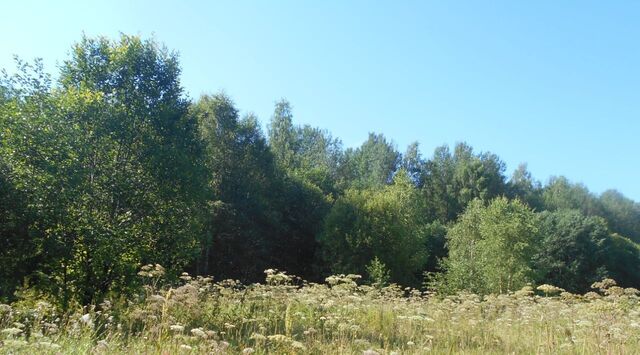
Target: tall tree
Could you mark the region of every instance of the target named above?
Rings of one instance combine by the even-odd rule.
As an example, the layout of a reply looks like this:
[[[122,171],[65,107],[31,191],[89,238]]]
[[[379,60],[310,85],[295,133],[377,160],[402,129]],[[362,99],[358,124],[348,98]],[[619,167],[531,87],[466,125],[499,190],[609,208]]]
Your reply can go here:
[[[358,149],[347,149],[342,167],[342,175],[346,185],[358,188],[379,187],[391,183],[393,177],[401,162],[401,156],[392,143],[388,141],[382,134],[378,134],[370,133],[368,139]]]
[[[85,38],[73,47],[70,59],[62,65],[59,88],[50,91],[37,71],[27,89],[14,90],[12,103],[3,107],[14,107],[14,114],[5,116],[10,133],[3,137],[2,146],[37,220],[31,227],[42,234],[41,264],[35,272],[42,276],[38,284],[61,296],[63,305],[74,299],[84,304],[96,301],[114,287],[121,290],[131,284],[138,263],[155,262],[178,268],[185,265],[197,250],[197,241],[198,185],[196,157],[199,147],[195,138],[195,124],[185,116],[186,105],[179,82],[179,69],[176,57],[153,42],[123,35],[118,41]]]
[[[462,212],[469,202],[476,198],[487,201],[506,193],[506,185],[504,175],[505,165],[495,154],[487,153],[474,154],[472,148],[465,143],[458,143],[452,155],[447,146],[438,147],[435,151],[433,158],[426,163],[423,191],[426,199],[432,207],[432,216],[444,223],[454,220]]]
[[[283,99],[276,103],[275,110],[268,128],[269,144],[277,162],[283,169],[290,170],[294,168],[294,159],[297,148],[296,134],[292,119],[293,117],[291,104],[287,100]]]
[[[513,173],[508,183],[508,191],[511,198],[519,198],[535,210],[542,210],[544,207],[542,201],[542,188],[540,182],[533,179],[532,175],[528,170],[526,164],[520,164],[516,170]]]
[[[552,211],[563,209],[577,209],[581,211],[586,215],[591,216],[597,215],[602,217],[603,211],[600,202],[584,185],[571,183],[566,177],[552,177],[544,188],[542,197],[545,209]]]
[[[640,204],[632,200],[627,198],[619,192],[614,190],[608,190],[601,194],[599,198],[600,203],[603,209],[603,215],[607,220],[611,229],[616,232],[631,239],[636,242],[640,242]]]
[[[418,187],[422,187],[424,183],[425,165],[426,163],[424,159],[423,159],[419,150],[419,146],[418,142],[412,142],[407,148],[406,152],[403,154],[401,167],[405,170],[410,178],[414,183]]]
[[[640,244],[634,242],[628,238],[619,235],[615,233],[610,236],[610,240],[608,251],[606,254],[606,268],[608,272],[608,276],[614,279],[621,287],[633,287],[638,288],[640,285]]]
[[[338,199],[326,219],[323,231],[319,237],[323,250],[324,262],[329,265],[332,272],[347,273],[357,272],[364,274],[369,263],[376,258],[390,268],[391,280],[407,285],[416,285],[420,274],[424,269],[428,255],[426,222],[424,218],[418,193],[405,171],[401,170],[394,179],[393,184],[381,188],[357,189],[347,190],[344,196]]]
[[[24,277],[28,275],[34,268],[34,259],[37,243],[30,237],[28,227],[30,223],[25,196],[14,184],[12,170],[0,155],[0,244],[4,247],[0,248],[0,300],[6,301],[12,299],[14,290],[20,285]]]
[[[584,292],[588,291],[592,283],[608,276],[606,268],[606,256],[609,251],[609,233],[605,221],[599,217],[588,217],[576,210],[562,210],[555,212],[545,212],[541,214],[541,232],[542,238],[540,251],[533,257],[541,276],[541,282],[559,286],[573,292]]]
[[[212,274],[218,277],[231,277],[247,280],[263,270],[265,265],[258,265],[246,261],[264,259],[268,252],[270,235],[261,229],[261,225],[272,225],[267,211],[272,200],[269,190],[273,189],[275,177],[274,161],[254,117],[250,116],[240,121],[238,111],[229,97],[223,94],[218,94],[213,96],[203,95],[190,109],[190,114],[198,123],[198,129],[205,151],[203,162],[207,172],[208,188],[207,196],[209,207],[200,261],[197,266],[197,273]]]
[[[486,207],[480,199],[473,200],[459,219],[449,230],[447,237],[449,249],[449,255],[444,264],[446,272],[443,289],[451,291],[466,290],[482,294],[507,292],[519,289],[527,283],[536,280],[530,256],[537,249],[537,228],[534,213],[524,204],[518,200],[510,201],[504,197],[493,199]]]
[[[312,264],[316,247],[315,235],[326,210],[326,202],[320,188],[296,174],[302,156],[300,151],[290,151],[288,146],[270,147],[289,159],[286,163],[274,156],[254,116],[239,119],[238,112],[230,98],[223,94],[204,96],[192,106],[190,112],[197,120],[200,134],[205,150],[204,162],[209,176],[210,199],[208,212],[207,227],[198,272],[212,274],[218,277],[231,277],[253,282],[263,277],[263,270],[270,267],[276,267],[308,277],[313,276]],[[296,128],[292,126],[291,142],[297,144],[306,141],[297,139]],[[310,151],[314,146],[308,145]]]

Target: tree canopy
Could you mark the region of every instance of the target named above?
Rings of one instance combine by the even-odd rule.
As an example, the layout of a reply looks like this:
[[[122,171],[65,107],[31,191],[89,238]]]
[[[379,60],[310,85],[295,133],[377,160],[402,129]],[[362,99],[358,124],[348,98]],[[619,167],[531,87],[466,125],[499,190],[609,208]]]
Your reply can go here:
[[[179,56],[154,40],[124,35],[116,39],[84,37],[74,45],[55,78],[44,72],[42,61],[17,61],[15,74],[2,73],[0,85],[0,300],[16,299],[23,287],[48,296],[60,306],[94,304],[113,295],[133,295],[140,285],[137,273],[142,264],[162,264],[171,280],[183,271],[251,282],[261,279],[266,268],[278,268],[314,281],[335,273],[360,273],[379,285],[388,282],[420,287],[425,272],[440,292],[467,290],[479,293],[511,292],[528,283],[550,283],[572,291],[585,291],[597,278],[614,277],[621,286],[640,287],[640,205],[613,189],[598,195],[564,177],[553,177],[544,184],[534,179],[523,163],[507,180],[505,163],[493,152],[476,152],[468,143],[437,147],[431,156],[423,154],[416,142],[401,150],[384,134],[371,132],[362,145],[348,148],[324,129],[295,123],[294,108],[285,98],[276,103],[265,134],[256,115],[242,115],[231,98],[221,92],[188,99],[181,85]]]

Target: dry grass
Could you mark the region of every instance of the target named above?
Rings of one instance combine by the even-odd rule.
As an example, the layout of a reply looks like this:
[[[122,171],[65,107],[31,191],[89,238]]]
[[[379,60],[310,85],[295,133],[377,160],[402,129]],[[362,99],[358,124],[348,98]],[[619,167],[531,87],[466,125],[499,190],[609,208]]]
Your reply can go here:
[[[158,275],[147,271],[141,274],[150,281],[144,292],[133,300],[108,302],[65,316],[58,315],[52,306],[44,301],[24,301],[11,305],[0,305],[0,353],[39,353],[62,354],[94,353],[150,354],[183,353],[306,354],[404,354],[442,353],[489,354],[493,353],[564,354],[629,354],[640,353],[640,304],[637,289],[626,289],[603,283],[600,290],[583,295],[574,295],[547,287],[537,296],[531,287],[506,295],[480,297],[472,294],[460,294],[443,298],[393,286],[380,289],[356,285],[357,275],[330,277],[325,284],[294,283],[286,274],[268,269],[267,283],[245,286],[233,281],[213,282],[207,278],[183,276],[183,285],[175,287],[157,287]]]

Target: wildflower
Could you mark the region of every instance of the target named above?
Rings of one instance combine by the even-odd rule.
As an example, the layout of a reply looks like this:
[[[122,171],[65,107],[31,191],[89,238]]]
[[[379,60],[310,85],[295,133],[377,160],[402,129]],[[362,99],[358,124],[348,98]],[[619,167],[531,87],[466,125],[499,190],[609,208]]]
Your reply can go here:
[[[287,342],[291,339],[285,335],[279,334],[273,334],[275,335],[270,335],[267,337],[269,341],[274,342]]]
[[[165,302],[165,298],[164,297],[160,295],[154,294],[155,295],[151,295],[148,300],[151,302],[158,303],[163,303]]]
[[[410,347],[415,345],[416,344],[412,341],[408,341],[407,344],[407,346],[411,346]]]
[[[312,335],[316,333],[317,331],[313,328],[312,327],[308,329],[303,332],[304,335]]]
[[[107,341],[105,340],[99,340],[93,350],[94,353],[107,353],[109,352],[108,347],[109,347]]]
[[[22,333],[23,332],[22,329],[15,327],[11,327],[13,328],[7,328],[2,330],[1,333],[10,336],[16,336]]]
[[[195,329],[191,329],[191,333],[195,336],[202,338],[206,338],[209,336],[200,328],[193,328]]]
[[[255,350],[253,348],[249,347],[244,349],[243,348],[242,353],[244,355],[251,354],[255,352]]]
[[[616,286],[612,286],[605,291],[605,292],[607,295],[614,296],[620,296],[624,294],[625,292],[625,291],[622,287]]]
[[[184,272],[183,272],[179,278],[185,281],[190,281],[192,278],[188,273]]]
[[[551,285],[548,284],[539,285],[536,289],[543,292],[547,296],[551,294],[558,294],[565,291],[564,289]]]
[[[365,339],[355,339],[352,343],[358,347],[368,347],[371,345],[369,341]]]
[[[596,282],[591,285],[591,288],[596,289],[603,291],[613,286],[616,286],[617,284],[615,280],[608,278],[604,278],[602,281]]]
[[[176,332],[183,332],[184,330],[184,326],[177,324],[170,326],[170,330]]]
[[[155,264],[154,268],[154,272],[155,276],[161,276],[165,274],[165,269],[159,264]]]
[[[575,323],[578,326],[583,326],[588,327],[592,326],[592,322],[585,320],[576,320]]]
[[[61,346],[57,344],[51,342],[41,341],[43,342],[38,342],[37,345],[44,348],[53,349],[59,349]]]
[[[522,287],[522,288],[514,293],[514,295],[518,298],[528,297],[533,296],[534,292],[533,293],[533,288],[530,286],[529,285]]]
[[[370,349],[368,350],[363,351],[363,355],[380,355],[380,353],[376,351]]]
[[[190,351],[193,349],[191,346],[184,344],[180,345],[180,347],[181,350]]]
[[[87,314],[82,315],[80,318],[81,323],[88,327],[92,327],[93,326],[93,322],[91,318],[91,315],[87,313]]]
[[[217,332],[215,331],[208,330],[205,332],[208,337],[215,337],[217,334]]]
[[[595,292],[591,291],[586,293],[585,292],[584,297],[587,299],[591,299],[591,300],[600,298],[601,296]]]
[[[575,298],[575,295],[569,292],[564,291],[560,293],[561,298],[565,300],[570,300]]]
[[[302,343],[298,341],[293,341],[291,344],[291,346],[295,349],[301,350],[305,350],[306,348],[303,343]]]
[[[253,333],[250,337],[250,339],[257,341],[263,341],[267,340],[267,337],[261,334],[257,333]]]

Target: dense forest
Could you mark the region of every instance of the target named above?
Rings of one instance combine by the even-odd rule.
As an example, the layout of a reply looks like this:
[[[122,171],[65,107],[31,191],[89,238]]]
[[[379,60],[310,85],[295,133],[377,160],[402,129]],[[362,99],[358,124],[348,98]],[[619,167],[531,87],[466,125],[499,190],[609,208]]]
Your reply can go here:
[[[291,103],[278,100],[265,133],[254,115],[243,116],[226,94],[205,95],[197,99],[188,98],[181,85],[178,56],[155,41],[124,35],[117,39],[85,38],[75,44],[55,77],[46,74],[41,61],[27,62],[16,59],[18,69],[0,77],[0,301],[11,302],[30,292],[48,298],[64,309],[74,305],[95,304],[110,296],[132,294],[140,285],[138,274],[142,265],[161,264],[169,277],[178,277],[183,272],[251,283],[263,279],[263,270],[273,267],[314,282],[332,274],[359,274],[374,286],[392,283],[433,290],[445,294],[465,290],[480,294],[503,293],[520,289],[527,284],[551,284],[573,292],[586,292],[594,282],[609,276],[623,286],[640,288],[640,205],[613,189],[598,195],[563,177],[552,177],[544,184],[533,179],[524,163],[508,176],[504,162],[494,153],[474,151],[467,143],[440,147],[426,157],[415,142],[401,152],[385,135],[372,133],[360,147],[345,149],[339,140],[323,129],[295,124]]]

